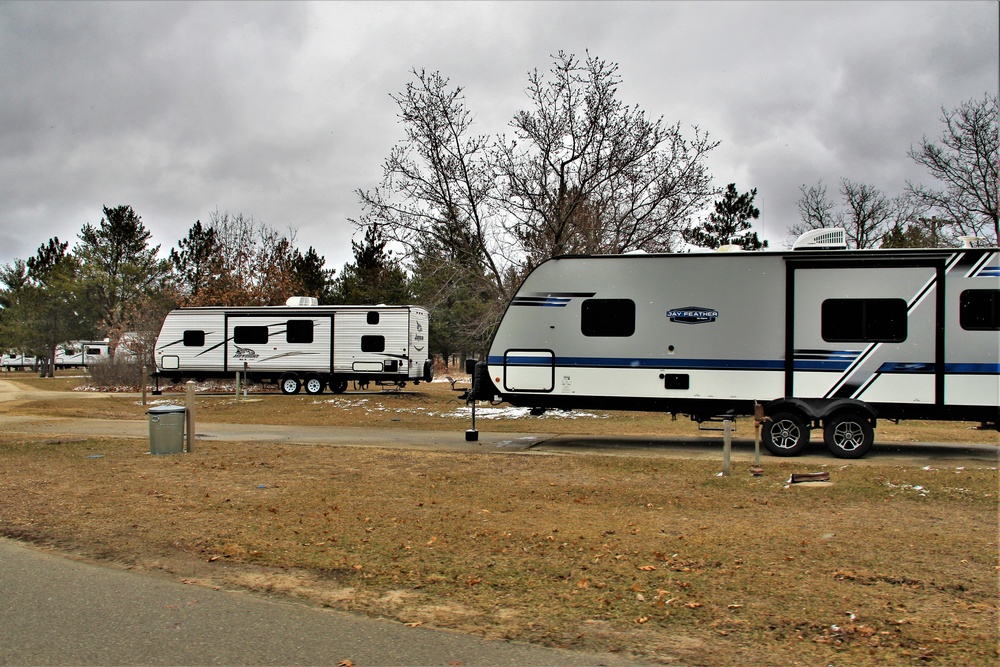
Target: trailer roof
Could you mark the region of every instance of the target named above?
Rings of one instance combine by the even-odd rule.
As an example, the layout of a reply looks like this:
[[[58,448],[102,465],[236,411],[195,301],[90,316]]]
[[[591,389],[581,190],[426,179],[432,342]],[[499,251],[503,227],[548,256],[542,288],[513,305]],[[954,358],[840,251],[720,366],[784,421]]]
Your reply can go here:
[[[973,248],[955,247],[942,248],[854,249],[807,249],[793,250],[789,249],[728,252],[720,252],[709,250],[702,252],[657,253],[633,252],[614,254],[569,254],[555,256],[546,261],[553,260],[631,258],[636,259],[694,257],[746,257],[753,256],[812,257],[848,257],[853,258],[869,256],[886,257],[920,255],[950,255],[956,252],[967,251],[994,252],[1000,251],[999,246],[981,246]]]
[[[276,312],[335,311],[339,310],[358,311],[401,309],[411,309],[428,310],[423,306],[406,304],[402,305],[395,305],[379,304],[377,305],[333,305],[299,306],[277,305],[271,306],[185,306],[173,309],[187,311],[234,311],[257,312]]]

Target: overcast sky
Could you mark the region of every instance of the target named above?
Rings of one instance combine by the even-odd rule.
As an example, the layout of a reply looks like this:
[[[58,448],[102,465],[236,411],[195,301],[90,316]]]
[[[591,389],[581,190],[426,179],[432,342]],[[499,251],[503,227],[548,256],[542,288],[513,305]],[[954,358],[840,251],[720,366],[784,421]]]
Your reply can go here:
[[[721,143],[707,162],[718,188],[734,181],[741,192],[757,187],[763,236],[780,247],[798,216],[799,187],[823,180],[834,197],[841,177],[872,184],[895,196],[908,180],[926,180],[925,172],[906,157],[911,145],[941,135],[941,110],[998,90],[1000,71],[1000,4],[995,0],[895,2],[398,2],[228,2],[0,2],[0,264],[27,257],[52,236],[75,243],[83,223],[99,224],[103,206],[132,205],[165,252],[214,210],[247,214],[279,230],[296,229],[299,248],[315,247],[333,269],[351,260],[352,219],[361,213],[353,190],[377,184],[383,160],[402,135],[390,94],[402,90],[416,67],[439,72],[465,88],[469,107],[477,113],[477,133],[510,135],[509,119],[528,104],[524,91],[530,69],[548,70],[556,51],[591,55],[620,64],[620,98],[671,124],[679,121],[688,137],[694,124]]]

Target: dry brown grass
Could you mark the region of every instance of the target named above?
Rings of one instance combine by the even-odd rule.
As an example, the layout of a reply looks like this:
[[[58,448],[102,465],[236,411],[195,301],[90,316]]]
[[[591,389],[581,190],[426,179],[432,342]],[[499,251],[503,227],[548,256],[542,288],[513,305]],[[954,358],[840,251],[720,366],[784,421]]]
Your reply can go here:
[[[460,396],[446,381],[407,386],[403,391],[386,390],[352,391],[338,395],[330,394],[285,396],[273,388],[253,387],[245,401],[219,389],[197,392],[197,412],[199,421],[227,423],[294,424],[314,426],[369,426],[464,431],[469,425],[468,411]],[[659,437],[720,438],[717,432],[700,433],[697,425],[684,416],[673,417],[659,413],[620,411],[548,412],[544,416],[515,419],[490,419],[488,405],[479,409],[478,428],[482,431],[544,433],[582,433],[598,435],[649,435]],[[121,394],[109,393],[94,401],[69,401],[62,399],[35,400],[10,404],[0,403],[0,413],[115,419],[145,419],[143,407],[136,393]],[[923,442],[997,444],[1000,438],[995,430],[979,430],[976,423],[910,420],[897,423],[882,421],[876,433],[876,442]],[[26,388],[67,392],[75,388],[82,388],[75,395],[87,393],[87,379],[78,373],[54,378],[39,378],[27,373],[0,374],[0,379],[11,379]],[[146,395],[149,403],[184,403],[183,387],[168,387],[162,396]],[[753,440],[753,421],[742,418],[737,421],[736,437]],[[457,388],[467,388],[468,382],[456,384]],[[821,440],[821,434],[815,433],[814,440]]]
[[[998,479],[995,466],[938,467],[859,465],[830,459],[831,487],[786,485],[790,472],[803,472],[794,461],[767,459],[766,476],[755,478],[737,467],[731,477],[716,477],[717,462],[616,456],[558,456],[535,453],[460,453],[203,442],[192,455],[150,456],[145,440],[16,438],[0,435],[0,533],[138,569],[163,569],[194,583],[275,592],[340,609],[437,627],[572,648],[628,652],[653,662],[699,665],[995,665],[998,641],[997,583]],[[220,421],[265,417],[312,424],[367,419],[387,427],[442,423],[425,413],[456,401],[447,387],[421,385],[419,393],[367,397],[383,405],[426,408],[412,413],[336,407],[358,395],[310,397],[262,396],[259,403],[238,402],[227,396],[199,397],[199,418]],[[691,423],[639,413],[608,418],[541,422],[542,430],[607,429],[607,434],[672,427],[691,432]],[[94,400],[32,403],[1,409],[141,418],[134,396]],[[515,430],[526,430],[531,421],[517,420]]]

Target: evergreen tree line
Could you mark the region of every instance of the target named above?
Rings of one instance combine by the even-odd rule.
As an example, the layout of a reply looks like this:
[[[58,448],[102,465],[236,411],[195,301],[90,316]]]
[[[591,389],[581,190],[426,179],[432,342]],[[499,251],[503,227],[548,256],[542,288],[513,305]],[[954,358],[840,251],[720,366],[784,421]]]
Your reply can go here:
[[[291,295],[315,296],[321,304],[419,303],[432,312],[430,351],[445,358],[481,353],[512,294],[530,269],[550,257],[568,253],[674,252],[686,244],[710,248],[733,244],[749,251],[768,247],[752,227],[761,212],[754,204],[757,189],[741,193],[734,182],[721,189],[714,187],[704,159],[718,145],[696,126],[686,138],[679,125],[668,125],[619,100],[617,65],[587,55],[584,60],[559,52],[548,73],[529,73],[528,106],[511,120],[512,137],[475,135],[463,91],[438,73],[419,72],[395,100],[405,135],[383,163],[384,180],[371,190],[356,190],[362,215],[353,221],[362,239],[352,244],[354,258],[337,273],[313,247],[300,251],[292,228],[284,233],[241,213],[217,212],[193,225],[164,258],[138,214],[129,206],[105,207],[98,225],[84,224],[73,247],[55,237],[40,246],[33,257],[0,266],[0,348],[52,359],[56,345],[69,340],[109,338],[114,349],[123,336],[134,355],[151,362],[152,342],[167,311],[181,305],[280,305]],[[874,187],[842,179],[843,207],[831,203],[822,184],[802,188],[801,221],[788,230],[793,235],[814,227],[844,226],[854,247],[956,245],[960,236],[978,236],[997,243],[997,97],[988,95],[944,114],[945,131],[939,143],[925,139],[908,157],[925,166],[942,188],[908,185],[906,194],[892,199]]]

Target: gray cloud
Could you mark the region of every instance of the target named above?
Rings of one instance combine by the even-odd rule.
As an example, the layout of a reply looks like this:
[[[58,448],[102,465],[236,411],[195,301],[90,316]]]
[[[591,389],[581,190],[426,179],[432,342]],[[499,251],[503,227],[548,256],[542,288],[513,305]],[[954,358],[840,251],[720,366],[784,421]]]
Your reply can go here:
[[[720,188],[733,180],[743,190],[756,186],[766,235],[779,244],[796,218],[799,187],[823,179],[833,190],[841,177],[873,183],[893,195],[922,173],[905,157],[910,145],[940,132],[939,110],[998,89],[998,4],[985,0],[966,2],[646,2],[8,3],[0,4],[0,189],[0,263],[26,257],[51,236],[73,241],[83,222],[98,222],[102,205],[132,204],[164,248],[172,247],[196,219],[206,220],[213,209],[243,212],[280,229],[294,227],[301,247],[315,246],[336,269],[350,259],[351,218],[359,214],[353,190],[377,184],[382,160],[401,135],[390,94],[403,89],[413,67],[439,71],[463,87],[482,134],[504,133],[514,111],[525,106],[526,72],[549,67],[554,52],[590,53],[620,65],[622,98],[671,123],[697,125],[723,143],[708,162]]]

